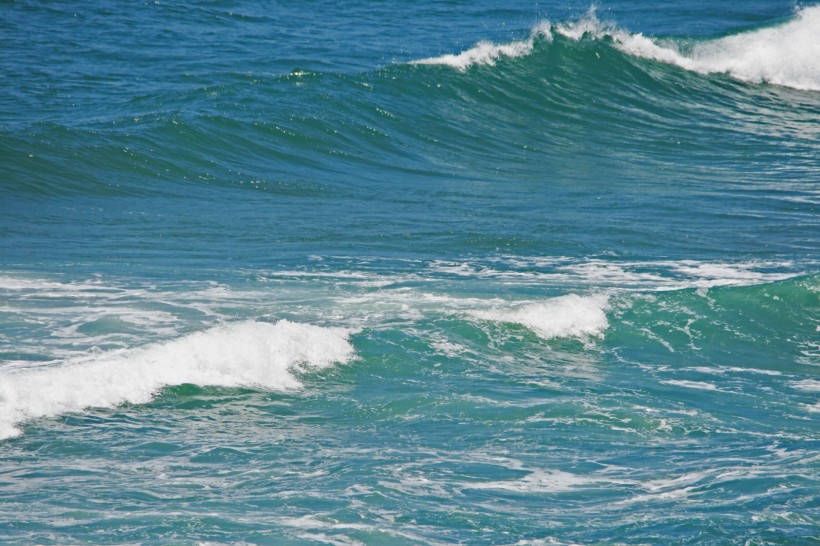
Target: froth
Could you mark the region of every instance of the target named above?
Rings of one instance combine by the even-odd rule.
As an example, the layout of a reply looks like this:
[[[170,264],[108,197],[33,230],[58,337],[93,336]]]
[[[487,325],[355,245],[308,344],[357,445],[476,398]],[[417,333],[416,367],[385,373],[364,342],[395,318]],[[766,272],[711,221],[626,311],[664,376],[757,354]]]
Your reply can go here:
[[[479,64],[492,65],[501,57],[519,57],[527,55],[533,51],[536,41],[539,37],[548,40],[552,39],[550,22],[543,22],[533,29],[529,37],[525,40],[515,41],[505,44],[497,44],[487,41],[481,41],[472,48],[464,51],[459,54],[448,54],[414,61],[410,64],[429,65],[445,65],[464,71],[471,66]]]
[[[740,80],[756,83],[765,82],[805,90],[820,90],[820,39],[820,7],[815,6],[800,9],[794,17],[781,25],[753,30],[726,37],[691,44],[670,40],[661,40],[634,33],[600,22],[593,10],[580,20],[561,24],[541,23],[533,29],[527,39],[503,44],[482,41],[472,48],[455,55],[451,54],[415,61],[411,64],[430,64],[447,65],[462,71],[474,65],[493,65],[501,57],[522,57],[532,53],[539,38],[550,43],[557,35],[576,42],[583,39],[598,40],[606,39],[616,48],[629,55],[674,65],[701,74],[724,73]]]
[[[557,470],[535,470],[530,474],[518,480],[469,484],[469,489],[488,489],[512,491],[522,493],[564,492],[573,490],[579,487],[588,486],[597,482],[593,479]]]
[[[584,296],[570,294],[540,302],[534,303],[511,309],[496,309],[472,312],[473,317],[486,320],[520,324],[530,329],[544,339],[564,337],[585,338],[592,336],[601,337],[608,326],[608,321],[605,311],[607,307],[607,297],[602,295]]]
[[[347,330],[281,321],[277,323],[245,322],[220,326],[166,343],[135,349],[116,351],[80,360],[76,359],[56,367],[24,371],[11,371],[0,376],[0,440],[20,434],[18,424],[29,419],[76,411],[89,407],[111,407],[124,403],[146,403],[163,387],[187,383],[231,387],[259,387],[272,390],[286,390],[300,388],[299,374],[310,369],[318,369],[349,361],[355,353],[348,340]]]
[[[684,53],[675,43],[663,44],[640,35],[617,31],[612,35],[621,50],[630,54],[672,64],[700,73],[726,73],[738,79],[755,83],[766,82],[806,90],[820,90],[820,65],[817,61],[820,57],[820,7],[810,7],[799,11],[794,19],[779,26],[765,28],[695,44]]]

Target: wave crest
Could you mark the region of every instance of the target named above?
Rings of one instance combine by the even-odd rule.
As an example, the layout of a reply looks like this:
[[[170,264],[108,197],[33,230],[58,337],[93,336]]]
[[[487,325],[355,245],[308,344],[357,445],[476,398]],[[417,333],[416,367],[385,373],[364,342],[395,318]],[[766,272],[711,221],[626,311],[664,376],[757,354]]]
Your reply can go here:
[[[260,387],[272,390],[292,390],[302,386],[297,374],[312,369],[328,368],[335,363],[345,363],[353,357],[355,351],[347,340],[348,330],[281,321],[277,323],[243,322],[217,327],[162,344],[123,351],[116,351],[50,368],[6,373],[0,376],[0,440],[20,435],[19,423],[33,418],[53,416],[90,407],[113,407],[123,403],[146,403],[163,387],[190,383],[200,385],[231,387]]]
[[[410,64],[421,65],[448,65],[461,71],[465,71],[473,65],[494,65],[497,60],[502,57],[509,57],[514,58],[528,55],[533,52],[536,41],[540,38],[552,42],[552,25],[546,21],[536,26],[526,40],[514,41],[507,44],[497,44],[487,41],[480,41],[472,48],[457,54],[450,54],[413,61]]]
[[[411,64],[444,65],[463,71],[474,65],[493,65],[502,57],[515,58],[532,54],[538,39],[550,44],[558,36],[577,42],[585,39],[605,41],[620,51],[628,55],[673,65],[700,74],[724,73],[743,81],[754,83],[769,83],[803,90],[820,91],[820,5],[799,9],[793,18],[779,25],[751,30],[720,38],[693,43],[680,40],[658,39],[627,31],[599,21],[593,9],[578,21],[556,24],[545,21],[538,24],[527,39],[503,44],[495,44],[484,41],[457,55],[450,54],[415,61]]]

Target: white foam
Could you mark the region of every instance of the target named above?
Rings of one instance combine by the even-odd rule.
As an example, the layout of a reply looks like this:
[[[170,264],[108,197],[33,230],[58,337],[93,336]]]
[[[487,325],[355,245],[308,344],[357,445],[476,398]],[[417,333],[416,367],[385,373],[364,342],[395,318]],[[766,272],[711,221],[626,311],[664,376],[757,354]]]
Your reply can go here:
[[[480,489],[501,490],[525,493],[536,493],[565,492],[600,482],[600,480],[556,470],[536,470],[520,479],[516,480],[498,481],[469,484],[468,489]]]
[[[675,478],[666,478],[647,481],[640,486],[650,492],[656,492],[665,491],[678,488],[684,485],[693,485],[707,478],[710,474],[707,472],[694,472],[682,475]]]
[[[779,25],[749,31],[726,37],[690,44],[668,40],[660,40],[624,30],[599,22],[593,10],[578,21],[554,25],[544,21],[534,28],[527,39],[503,44],[495,44],[484,41],[457,55],[446,55],[414,61],[414,64],[432,64],[447,65],[462,71],[476,64],[493,65],[500,57],[520,57],[532,53],[536,39],[540,37],[549,43],[557,34],[573,41],[585,39],[600,40],[606,38],[618,49],[630,55],[670,64],[701,74],[724,73],[740,80],[756,83],[765,82],[805,90],[820,90],[820,5],[799,9],[793,18]]]
[[[721,263],[699,262],[688,260],[677,262],[669,262],[663,263],[674,270],[693,278],[692,285],[697,287],[708,288],[718,286],[743,286],[781,281],[794,277],[795,273],[771,272],[761,271],[761,269],[776,267],[789,267],[793,265],[789,262],[753,262]]]
[[[438,354],[452,358],[457,357],[467,351],[467,348],[457,343],[450,341],[444,337],[437,334],[431,341],[430,345]]]
[[[661,43],[637,34],[617,32],[613,35],[620,49],[630,54],[672,64],[700,73],[725,73],[744,81],[759,83],[766,82],[806,90],[820,90],[820,7],[814,6],[799,10],[794,18],[781,25],[759,29],[695,44],[683,53],[675,43]]]
[[[306,515],[299,517],[285,517],[278,520],[281,524],[291,527],[306,529],[341,529],[364,530],[371,530],[375,529],[372,525],[352,523],[343,523],[334,521],[330,521],[321,519],[315,515]]]
[[[551,26],[550,22],[542,22],[532,30],[529,37],[525,40],[515,41],[505,44],[497,44],[487,41],[480,41],[474,47],[457,54],[449,54],[414,61],[410,64],[425,65],[447,65],[462,71],[474,65],[494,65],[497,60],[502,57],[516,58],[528,55],[533,51],[536,41],[539,37],[548,40],[552,40]]]
[[[772,370],[749,368],[718,366],[696,366],[694,367],[683,368],[687,371],[694,371],[699,373],[715,375],[724,375],[727,373],[745,373],[772,376],[781,376],[782,372]]]
[[[608,322],[605,311],[607,307],[607,297],[602,295],[582,296],[571,294],[511,309],[495,309],[483,311],[475,311],[470,314],[478,319],[520,324],[532,330],[542,338],[547,339],[563,337],[584,338],[592,336],[601,337],[608,326]]]
[[[548,538],[521,539],[512,546],[585,546],[579,542],[565,542],[552,537],[546,537]]]
[[[694,472],[674,478],[668,478],[652,480],[638,485],[648,493],[636,495],[630,498],[615,503],[615,505],[622,506],[626,506],[638,503],[680,501],[687,498],[697,488],[699,483],[711,476],[711,472]]]
[[[804,409],[810,413],[820,413],[820,402],[818,402],[814,404],[801,404],[801,407],[806,408]]]
[[[242,322],[216,327],[168,342],[135,349],[113,351],[80,359],[76,358],[54,367],[25,370],[13,370],[0,374],[0,440],[20,434],[19,423],[33,418],[57,415],[90,407],[112,407],[124,403],[146,403],[163,387],[190,383],[200,385],[235,387],[259,387],[272,390],[298,389],[301,385],[298,375],[306,370],[324,368],[349,361],[354,355],[353,347],[348,343],[348,330],[281,321],[275,324],[256,322]]]
[[[33,278],[15,277],[0,275],[0,290],[11,290],[25,292],[34,292],[41,295],[50,291],[56,291],[66,295],[89,290],[98,290],[106,288],[96,281],[91,281],[80,283],[62,283]]]
[[[594,287],[616,287],[622,290],[654,290],[663,291],[693,288],[704,289],[722,286],[746,286],[776,282],[796,277],[805,272],[796,271],[794,262],[778,261],[714,262],[690,260],[666,261],[624,261],[589,258],[584,259],[539,257],[502,256],[482,262],[433,261],[428,266],[432,274],[496,280],[519,284],[543,285],[548,284],[558,286],[581,283]],[[503,268],[490,267],[489,263],[501,263]]]
[[[711,391],[720,392],[724,392],[712,383],[698,381],[682,380],[666,380],[660,382],[664,384],[676,386],[693,389]]]
[[[634,485],[635,481],[622,479],[615,479],[597,475],[591,475],[585,476],[566,472],[554,469],[535,469],[522,478],[514,480],[505,480],[464,484],[465,489],[510,491],[520,493],[556,493],[573,491],[582,488],[593,488],[610,485]]]
[[[800,390],[806,392],[820,392],[820,381],[808,379],[810,380],[806,380],[796,381],[791,382],[791,386],[795,389]]]

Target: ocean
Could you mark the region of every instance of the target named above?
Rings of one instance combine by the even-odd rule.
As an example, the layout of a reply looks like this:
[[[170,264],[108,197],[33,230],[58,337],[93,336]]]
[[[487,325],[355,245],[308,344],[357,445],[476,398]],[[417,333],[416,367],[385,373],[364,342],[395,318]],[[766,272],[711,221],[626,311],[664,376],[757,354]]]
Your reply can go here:
[[[123,2],[14,0],[0,3],[0,539],[3,544],[380,545],[819,544],[820,531],[820,4],[777,0],[425,1],[221,0]]]

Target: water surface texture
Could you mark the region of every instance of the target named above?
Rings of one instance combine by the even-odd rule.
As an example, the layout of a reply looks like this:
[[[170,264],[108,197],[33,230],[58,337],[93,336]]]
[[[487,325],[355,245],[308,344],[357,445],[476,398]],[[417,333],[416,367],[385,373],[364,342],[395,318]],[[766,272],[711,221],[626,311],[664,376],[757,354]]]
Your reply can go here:
[[[351,1],[52,2],[24,0],[0,2],[0,542],[6,544],[166,544],[373,545],[818,544],[820,537],[820,5],[810,2],[701,0],[569,2]]]

